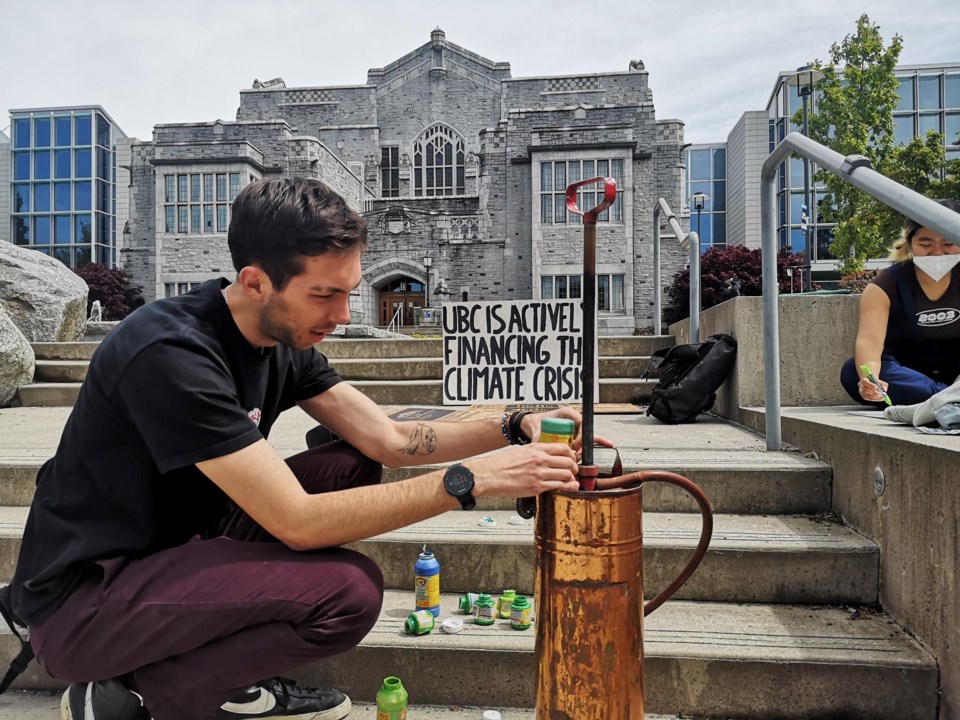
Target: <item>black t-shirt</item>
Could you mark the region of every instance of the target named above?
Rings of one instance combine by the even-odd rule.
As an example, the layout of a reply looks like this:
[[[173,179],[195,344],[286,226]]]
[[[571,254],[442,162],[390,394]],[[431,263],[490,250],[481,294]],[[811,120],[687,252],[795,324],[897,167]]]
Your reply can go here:
[[[880,271],[871,282],[883,290],[890,300],[890,310],[883,352],[893,356],[903,365],[950,384],[960,375],[960,264],[952,269],[948,288],[942,297],[937,300],[928,299],[918,281],[913,261],[908,261]],[[897,284],[895,272],[904,280],[912,298],[914,317],[909,318]]]
[[[184,543],[194,535],[212,533],[230,506],[229,498],[196,468],[196,463],[235,452],[267,436],[278,415],[298,402],[320,394],[341,380],[317,350],[296,351],[281,345],[263,353],[245,340],[232,317],[221,292],[227,280],[208,281],[187,295],[153,302],[141,308],[108,334],[96,351],[54,457],[41,467],[13,582],[15,612],[31,625],[39,625],[60,605],[98,560],[120,557],[141,557]]]

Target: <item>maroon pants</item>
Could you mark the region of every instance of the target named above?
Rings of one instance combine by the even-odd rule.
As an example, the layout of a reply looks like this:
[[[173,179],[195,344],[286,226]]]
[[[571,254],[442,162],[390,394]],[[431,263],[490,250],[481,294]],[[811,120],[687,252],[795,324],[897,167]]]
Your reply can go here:
[[[131,674],[154,720],[205,720],[224,702],[256,682],[345,651],[357,645],[375,624],[382,603],[383,581],[379,568],[362,554],[340,548],[298,553],[277,542],[240,510],[225,521],[224,535],[210,539],[200,538],[142,559],[113,559],[100,562],[104,575],[84,581],[46,622],[32,630],[31,638],[39,663],[54,677],[73,682],[95,681]],[[382,468],[341,441],[293,455],[287,462],[308,492],[317,493],[380,482]]]

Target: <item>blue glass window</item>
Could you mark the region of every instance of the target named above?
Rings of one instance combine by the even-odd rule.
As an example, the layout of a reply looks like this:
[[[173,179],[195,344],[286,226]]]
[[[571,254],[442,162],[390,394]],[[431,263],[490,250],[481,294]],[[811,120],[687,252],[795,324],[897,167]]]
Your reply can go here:
[[[960,113],[947,113],[945,117],[945,127],[944,131],[945,137],[945,142],[948,148],[960,142]]]
[[[217,228],[218,232],[227,232],[228,228],[228,214],[226,205],[217,205]]]
[[[689,154],[690,161],[689,174],[689,180],[706,180],[710,179],[710,150],[691,150]]]
[[[98,243],[103,244],[109,244],[110,224],[108,221],[108,216],[101,213],[96,213],[95,218],[97,226],[96,237]]]
[[[78,268],[85,266],[91,262],[91,249],[87,246],[79,246],[75,248],[75,267]]]
[[[791,193],[790,206],[791,204],[791,224],[798,225],[801,223],[801,214],[804,204],[803,193]]]
[[[14,152],[14,171],[13,180],[30,180],[30,152]]]
[[[59,147],[71,146],[71,117],[67,116],[58,116],[54,118],[54,123],[55,145]]]
[[[171,205],[167,205],[165,208],[165,233],[173,233],[175,224],[175,206]]]
[[[792,228],[790,232],[791,244],[790,250],[794,253],[805,253],[806,247],[806,232],[798,228]]]
[[[941,108],[940,97],[939,76],[922,76],[918,78],[919,94],[919,109],[923,110],[928,109],[937,109]]]
[[[710,182],[695,182],[690,184],[690,196],[689,203],[692,212],[696,212],[692,198],[695,194],[700,193],[710,196],[711,184]],[[701,211],[706,212],[710,212],[712,209],[711,199],[707,198]]]
[[[65,265],[69,267],[71,262],[71,253],[69,247],[54,248],[54,257]]]
[[[722,213],[712,215],[713,246],[718,247],[726,247],[726,229],[725,214]]]
[[[75,210],[91,210],[91,184],[87,181],[75,183]]]
[[[75,227],[76,231],[75,236],[75,242],[79,243],[90,244],[92,236],[91,221],[90,215],[75,215]]]
[[[54,183],[54,212],[69,212],[71,209],[71,183],[67,182]]]
[[[39,216],[34,219],[34,243],[38,245],[50,245],[50,216]]]
[[[71,152],[68,148],[67,150],[54,150],[54,177],[58,179],[69,179],[71,176]]]
[[[97,177],[106,180],[110,179],[111,162],[109,150],[102,148],[97,148]]]
[[[99,245],[97,248],[97,258],[99,263],[105,266],[112,267],[115,265],[112,252],[110,247]]]
[[[71,216],[67,215],[54,216],[54,229],[55,233],[54,240],[56,244],[69,244],[71,241]]]
[[[725,211],[725,199],[726,195],[725,190],[725,180],[713,181],[713,191],[711,199],[712,211]]]
[[[51,143],[51,125],[49,116],[42,118],[35,118],[34,123],[34,147],[43,148],[50,147]]]
[[[50,183],[38,183],[34,185],[34,212],[50,212]]]
[[[97,205],[96,209],[101,212],[108,213],[110,212],[110,197],[109,186],[108,184],[98,180],[96,183],[97,193]]]
[[[18,118],[13,121],[13,145],[15,149],[31,148],[31,141],[30,122],[29,118]]]
[[[91,117],[88,115],[75,116],[75,145],[91,145]]]
[[[944,75],[944,107],[949,108],[960,108],[960,74]]]
[[[700,241],[701,253],[708,249],[711,244],[711,237],[712,239],[710,216],[709,212],[701,215],[698,225],[695,229],[698,233]]]
[[[894,116],[894,145],[903,145],[908,143],[914,138],[913,125],[913,115],[907,115],[905,116]]]
[[[49,150],[39,151],[34,153],[34,179],[43,180],[49,180],[51,176],[51,154]]]
[[[31,207],[30,196],[30,184],[14,184],[14,200],[13,213],[23,213],[30,212]]]
[[[802,187],[804,183],[804,162],[802,158],[794,157],[790,159],[790,183],[791,187]]]
[[[900,83],[897,91],[900,97],[899,103],[895,109],[897,111],[910,111],[914,110],[914,77],[906,77],[904,78],[899,78]]]
[[[721,148],[713,150],[713,178],[725,178],[725,149]]]
[[[921,136],[925,136],[927,132],[931,130],[938,133],[941,132],[940,123],[940,113],[932,113],[930,114],[921,114],[919,117],[919,131]]]
[[[108,149],[110,146],[110,126],[107,120],[102,115],[98,114],[96,115],[97,129],[97,144]]]
[[[75,177],[82,178],[91,178],[91,151],[87,149],[75,151]]]
[[[20,245],[28,245],[30,242],[30,227],[28,218],[22,217],[14,217],[14,234],[15,244]]]

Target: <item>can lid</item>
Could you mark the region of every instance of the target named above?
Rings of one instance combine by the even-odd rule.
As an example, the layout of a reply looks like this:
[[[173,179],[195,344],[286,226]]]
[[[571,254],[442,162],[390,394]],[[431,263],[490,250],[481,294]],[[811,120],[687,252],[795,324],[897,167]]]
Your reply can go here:
[[[573,435],[575,427],[574,421],[566,418],[546,418],[541,421],[541,433],[549,433],[561,435]]]
[[[515,596],[517,592],[513,589],[506,589],[502,591],[502,596],[511,597]]]
[[[498,711],[494,710],[485,710],[482,715],[483,720],[501,720],[501,715]]]
[[[493,517],[489,516],[483,516],[478,522],[478,526],[487,528],[496,527],[497,523]]]
[[[521,525],[525,524],[525,519],[519,515],[511,515],[508,522],[512,525]]]
[[[450,617],[441,622],[441,630],[447,633],[454,634],[459,632],[463,629],[464,625],[463,621],[458,618]]]

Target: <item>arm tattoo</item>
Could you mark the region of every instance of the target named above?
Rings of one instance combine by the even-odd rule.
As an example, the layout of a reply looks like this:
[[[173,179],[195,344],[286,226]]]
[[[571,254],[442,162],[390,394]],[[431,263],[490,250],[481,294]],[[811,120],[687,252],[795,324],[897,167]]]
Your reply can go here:
[[[435,451],[437,443],[436,432],[430,427],[423,424],[417,424],[411,433],[409,443],[403,447],[399,448],[399,452],[409,455],[427,455],[431,454]]]

